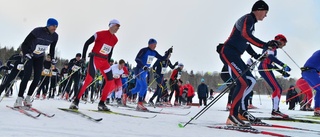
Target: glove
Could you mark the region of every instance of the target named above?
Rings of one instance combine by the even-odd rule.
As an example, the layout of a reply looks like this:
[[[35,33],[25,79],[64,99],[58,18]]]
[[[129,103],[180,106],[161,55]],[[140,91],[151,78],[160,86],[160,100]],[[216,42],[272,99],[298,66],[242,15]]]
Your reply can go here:
[[[143,69],[144,71],[148,71],[150,69],[146,66],[144,66]]]
[[[285,64],[283,66],[283,70],[289,72],[291,71],[291,68]]]
[[[58,62],[54,59],[52,59],[51,62],[52,65],[54,65]]]
[[[270,47],[274,48],[274,47],[278,48],[281,43],[279,41],[275,40],[271,40],[267,42],[267,46]]]
[[[172,53],[173,52],[173,48],[172,47],[167,50],[168,53]]]
[[[283,77],[285,78],[290,77],[290,73],[289,75],[288,73],[284,71],[282,74]]]
[[[25,54],[24,58],[27,60],[31,60],[32,59],[32,55],[28,53],[29,54]]]
[[[178,61],[176,62],[175,62],[174,66],[177,66],[178,65]]]

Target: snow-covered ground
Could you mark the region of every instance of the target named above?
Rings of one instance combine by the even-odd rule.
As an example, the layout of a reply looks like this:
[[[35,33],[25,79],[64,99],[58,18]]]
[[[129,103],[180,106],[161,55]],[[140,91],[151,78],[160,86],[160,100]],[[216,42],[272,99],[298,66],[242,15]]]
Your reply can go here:
[[[52,118],[48,118],[44,116],[34,119],[12,110],[6,107],[6,105],[13,105],[16,98],[16,94],[15,92],[14,97],[6,98],[0,103],[0,136],[7,137],[19,136],[28,137],[99,137],[172,137],[210,137],[217,136],[221,137],[228,136],[247,137],[266,136],[264,135],[247,133],[218,129],[207,128],[200,125],[206,125],[220,123],[225,123],[229,112],[219,110],[224,110],[226,106],[227,95],[225,95],[197,120],[192,121],[199,124],[197,125],[188,125],[184,128],[179,128],[178,123],[188,121],[204,107],[195,107],[189,109],[165,108],[161,111],[165,112],[186,113],[190,111],[191,113],[186,116],[182,116],[163,114],[158,114],[157,117],[150,119],[145,119],[129,117],[111,114],[106,114],[89,111],[88,110],[97,108],[97,103],[92,104],[88,103],[86,104],[80,103],[80,108],[79,110],[95,118],[103,118],[103,120],[97,123],[76,115],[62,111],[56,108],[62,107],[65,108],[69,107],[70,103],[64,100],[35,100],[33,104],[34,107],[44,112],[56,115]],[[258,95],[256,94],[253,101],[258,108],[258,109],[251,110],[260,112],[262,113],[251,113],[256,116],[270,116],[271,106],[271,99],[267,96],[260,96],[261,102]],[[309,136],[307,137],[319,136],[319,133],[294,130],[262,127],[255,127],[258,129],[280,133],[295,136]],[[320,124],[312,124],[276,121],[269,121],[265,120],[266,123],[312,129],[320,131]],[[281,111],[292,116],[299,115],[312,115],[314,112],[307,112],[287,110],[288,106],[284,103],[280,103]],[[152,116],[156,114],[126,110],[109,106],[112,111],[143,116]],[[159,110],[159,108],[148,108],[152,110]],[[195,97],[194,102],[198,101]],[[298,109],[299,105],[295,108]]]

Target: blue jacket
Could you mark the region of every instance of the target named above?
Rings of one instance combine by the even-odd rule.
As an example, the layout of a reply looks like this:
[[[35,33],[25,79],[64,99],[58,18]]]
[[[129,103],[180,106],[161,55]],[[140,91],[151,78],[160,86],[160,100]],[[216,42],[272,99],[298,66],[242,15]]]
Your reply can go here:
[[[156,58],[161,60],[165,60],[168,56],[170,54],[165,54],[165,56],[161,56],[156,50],[152,50],[148,47],[144,47],[146,48],[142,48],[137,55],[135,59],[135,60],[137,64],[137,69],[140,69],[144,67],[145,66],[150,67],[152,62],[153,62],[153,59]]]
[[[320,61],[319,63],[320,56],[320,50],[319,50],[314,53],[313,54],[306,62],[304,65],[304,67],[307,67],[315,69],[318,71],[320,71]]]

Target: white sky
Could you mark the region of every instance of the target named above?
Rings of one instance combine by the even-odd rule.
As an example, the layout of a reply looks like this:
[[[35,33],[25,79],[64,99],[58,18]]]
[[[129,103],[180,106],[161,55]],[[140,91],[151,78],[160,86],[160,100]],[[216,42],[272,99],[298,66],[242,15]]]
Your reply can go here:
[[[77,52],[82,53],[82,49],[85,41],[97,31],[108,29],[108,22],[112,19],[117,19],[121,22],[121,27],[117,34],[119,41],[114,50],[113,58],[116,60],[124,59],[130,63],[135,65],[134,59],[138,51],[142,48],[146,46],[149,38],[155,38],[158,42],[156,50],[162,54],[170,47],[174,45],[174,51],[171,58],[172,62],[178,61],[184,63],[186,71],[221,71],[222,64],[215,50],[217,44],[226,40],[230,33],[235,21],[243,15],[250,12],[253,4],[256,0],[162,0],[93,0],[47,0],[43,1],[35,0],[0,0],[0,43],[2,47],[7,46],[11,46],[18,47],[27,35],[34,27],[45,26],[47,18],[52,17],[57,19],[59,23],[57,31],[59,35],[59,40],[57,46],[59,52],[58,56],[68,59],[73,58]],[[301,68],[314,51],[318,50],[319,37],[320,31],[320,2],[316,0],[298,1],[300,0],[266,0],[270,9],[267,18],[262,22],[256,24],[255,36],[265,41],[271,40],[276,34],[281,33],[287,37],[288,41],[287,45],[284,49]],[[278,58],[289,65],[293,70],[290,74],[296,78],[300,77],[300,70],[282,50],[278,50]],[[245,53],[242,59],[246,60],[250,57]],[[261,53],[261,49],[255,48],[256,52]],[[87,49],[90,51],[93,44]]]

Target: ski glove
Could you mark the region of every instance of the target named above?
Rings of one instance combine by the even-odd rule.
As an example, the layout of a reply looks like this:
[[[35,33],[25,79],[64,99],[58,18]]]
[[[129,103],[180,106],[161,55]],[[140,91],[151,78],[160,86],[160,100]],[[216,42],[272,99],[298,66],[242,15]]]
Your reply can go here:
[[[176,62],[175,62],[174,66],[177,66],[178,65],[178,61]]]
[[[274,47],[278,48],[281,43],[279,41],[275,40],[271,40],[267,42],[267,46],[270,47],[274,48]]]
[[[143,69],[144,71],[148,71],[150,69],[146,66],[144,66]]]
[[[282,75],[285,79],[286,78],[290,77],[290,73],[289,75],[286,71],[283,71]]]
[[[290,72],[291,70],[291,68],[285,64],[283,66],[283,70],[287,72]]]
[[[172,47],[167,50],[168,53],[172,53],[173,52],[173,48]]]
[[[32,59],[32,55],[28,53],[29,54],[25,54],[24,58],[27,60],[31,60]]]
[[[52,59],[51,62],[52,65],[54,65],[58,62],[54,59]]]

